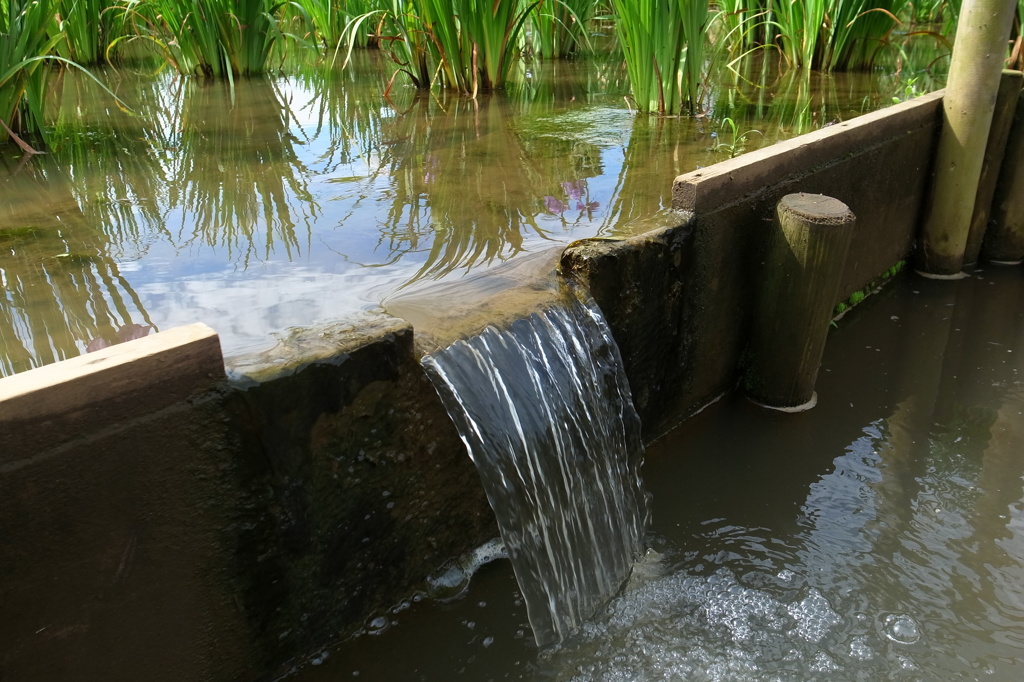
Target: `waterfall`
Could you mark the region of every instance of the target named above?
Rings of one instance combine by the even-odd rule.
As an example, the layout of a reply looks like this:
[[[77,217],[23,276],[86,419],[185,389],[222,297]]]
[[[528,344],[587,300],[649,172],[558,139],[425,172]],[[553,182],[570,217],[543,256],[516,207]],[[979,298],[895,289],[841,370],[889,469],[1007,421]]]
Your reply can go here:
[[[603,316],[592,301],[571,300],[515,321],[505,329],[491,328],[424,358],[424,364],[479,471],[526,604],[535,639],[540,646],[560,641],[620,589],[641,551],[648,510],[639,472],[643,453],[639,424],[619,354]]]

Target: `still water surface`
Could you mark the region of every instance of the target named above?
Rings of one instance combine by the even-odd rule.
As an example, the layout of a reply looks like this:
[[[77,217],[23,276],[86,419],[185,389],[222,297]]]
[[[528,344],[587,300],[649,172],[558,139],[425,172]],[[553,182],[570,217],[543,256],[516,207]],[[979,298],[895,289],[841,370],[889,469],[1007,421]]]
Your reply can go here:
[[[143,333],[201,321],[217,329],[228,356],[273,345],[271,335],[381,307],[381,301],[412,282],[465,276],[526,253],[591,236],[622,236],[667,223],[671,181],[677,174],[886,105],[908,94],[907,81],[880,73],[833,76],[753,70],[724,74],[703,118],[656,119],[631,113],[622,63],[605,60],[535,64],[506,92],[471,99],[398,87],[389,101],[382,96],[392,69],[369,51],[352,71],[306,69],[301,75],[239,80],[233,87],[124,70],[104,76],[131,111],[124,111],[92,83],[72,73],[57,81],[51,153],[30,158],[0,157],[0,377]],[[727,116],[739,123],[736,132],[723,121]]]
[[[651,550],[625,589],[601,614],[562,644],[540,650],[533,646],[524,608],[507,560],[483,566],[465,598],[447,605],[413,598],[367,624],[370,632],[318,657],[294,678],[306,682],[353,680],[556,680],[560,681],[727,680],[1020,680],[1024,668],[1024,271],[1018,267],[983,270],[961,282],[934,282],[907,273],[845,317],[830,336],[818,384],[819,406],[804,414],[775,414],[734,398],[723,399],[647,450],[643,474],[652,498]]]

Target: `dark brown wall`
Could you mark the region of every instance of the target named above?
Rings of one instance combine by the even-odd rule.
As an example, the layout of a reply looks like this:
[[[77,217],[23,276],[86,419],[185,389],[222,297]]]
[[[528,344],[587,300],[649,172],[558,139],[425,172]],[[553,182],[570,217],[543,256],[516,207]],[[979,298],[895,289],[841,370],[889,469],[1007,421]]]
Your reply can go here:
[[[215,335],[201,338],[202,352],[172,347],[155,355],[141,352],[105,375],[48,385],[0,394],[0,429],[5,446],[0,464],[0,680],[242,680],[268,677],[285,664],[363,626],[367,620],[426,587],[425,578],[448,560],[498,535],[473,464],[417,360],[410,326],[390,317],[360,324],[302,330],[272,351],[237,362],[227,383]],[[161,341],[158,335],[105,353],[128,351]],[[78,359],[78,365],[96,364],[96,356]],[[28,372],[17,383],[38,384]]]
[[[363,323],[356,334],[349,325],[302,331],[278,349],[251,360],[244,370],[259,381],[241,382],[226,404],[234,427],[241,436],[240,488],[253,492],[238,539],[237,570],[242,579],[241,600],[268,667],[309,651],[328,636],[348,634],[426,585],[424,579],[448,560],[499,534],[476,470],[414,352],[412,327],[392,318]],[[284,367],[274,358],[288,358]]]

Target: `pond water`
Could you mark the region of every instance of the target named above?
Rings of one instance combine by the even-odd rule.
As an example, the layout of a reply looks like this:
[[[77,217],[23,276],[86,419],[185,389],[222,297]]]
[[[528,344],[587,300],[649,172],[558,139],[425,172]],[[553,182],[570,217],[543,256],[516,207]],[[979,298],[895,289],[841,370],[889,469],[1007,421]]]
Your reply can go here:
[[[936,282],[906,273],[847,315],[830,334],[818,383],[819,405],[806,413],[784,414],[762,410],[736,397],[721,400],[648,449],[643,474],[652,497],[651,549],[620,596],[562,644],[538,650],[533,644],[524,607],[507,560],[481,567],[464,598],[444,605],[418,595],[367,623],[367,633],[317,656],[293,677],[303,682],[351,680],[546,680],[571,681],[720,680],[1019,680],[1024,666],[1024,315],[1024,270],[1015,268],[981,270],[960,282]]]
[[[388,100],[383,96],[392,68],[377,53],[364,52],[353,69],[295,69],[297,75],[240,80],[233,87],[128,70],[103,74],[122,104],[73,72],[56,79],[51,152],[23,158],[13,146],[0,163],[0,377],[153,331],[201,320],[219,332],[227,356],[264,348],[288,330],[380,308],[381,301],[415,281],[461,277],[527,253],[586,237],[626,235],[670,222],[668,201],[673,176],[744,151],[858,115],[940,84],[881,74],[826,76],[755,68],[723,73],[703,118],[639,118],[630,110],[623,66],[616,60],[537,63],[524,68],[507,92],[471,99],[396,86]]]

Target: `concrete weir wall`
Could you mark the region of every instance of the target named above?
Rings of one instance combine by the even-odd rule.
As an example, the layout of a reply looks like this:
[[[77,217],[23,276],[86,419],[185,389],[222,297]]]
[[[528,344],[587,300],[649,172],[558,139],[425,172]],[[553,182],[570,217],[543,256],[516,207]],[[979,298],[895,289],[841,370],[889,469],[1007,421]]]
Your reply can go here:
[[[270,678],[425,586],[424,578],[448,560],[496,535],[496,527],[472,464],[418,362],[411,325],[380,316],[296,332],[271,351],[233,362],[227,377],[215,334],[201,325],[176,329],[0,381],[0,680],[115,679],[180,680],[250,680]],[[779,196],[794,191],[829,194],[848,204],[857,216],[857,231],[843,278],[842,296],[856,290],[910,252],[922,205],[940,116],[940,95],[931,95],[682,176],[673,188],[679,223],[620,242],[582,241],[565,250],[561,270],[587,285],[610,320],[650,440],[736,384],[749,322],[748,302],[757,291],[765,225]]]
[[[673,206],[681,212],[679,223],[620,242],[586,239],[567,248],[562,267],[585,283],[606,315],[620,348],[648,440],[657,437],[736,384],[741,367],[768,234],[777,200],[791,192],[826,194],[846,203],[858,218],[840,289],[840,302],[910,253],[927,191],[933,150],[941,123],[941,96],[938,92],[783,142],[680,176],[673,183]]]

